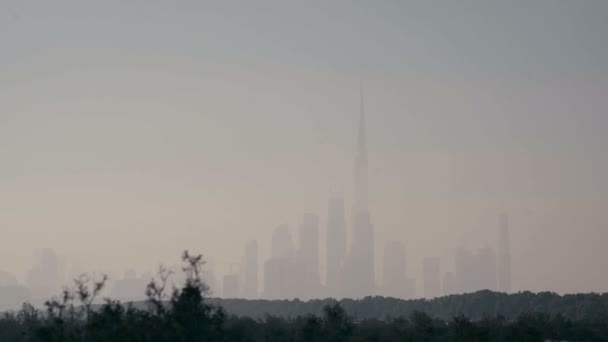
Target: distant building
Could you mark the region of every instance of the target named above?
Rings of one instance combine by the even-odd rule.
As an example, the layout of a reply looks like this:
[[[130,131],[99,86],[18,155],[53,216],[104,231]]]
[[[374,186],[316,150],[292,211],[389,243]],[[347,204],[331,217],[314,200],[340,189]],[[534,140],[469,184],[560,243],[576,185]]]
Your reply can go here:
[[[31,300],[30,290],[26,287],[19,284],[15,275],[5,271],[0,271],[0,311],[17,309],[21,308],[22,304]]]
[[[291,233],[287,224],[282,224],[277,227],[273,232],[272,237],[272,245],[271,258],[280,258],[291,259],[295,257],[295,249]]]
[[[263,298],[268,299],[287,299],[296,297],[301,285],[299,281],[302,275],[295,261],[295,251],[293,241],[287,225],[280,225],[274,231],[272,235],[272,256],[264,264],[264,285]]]
[[[444,275],[442,283],[442,295],[444,296],[453,295],[458,293],[457,288],[456,278],[453,272],[446,272]]]
[[[304,214],[302,222],[299,228],[299,247],[296,260],[298,267],[303,272],[299,275],[302,279],[298,287],[298,298],[309,298],[320,297],[321,288],[319,270],[319,221],[318,216],[311,214]]]
[[[371,222],[371,217],[368,203],[369,199],[368,172],[368,161],[364,105],[363,100],[363,89],[361,85],[360,104],[360,113],[359,128],[357,140],[357,152],[355,160],[354,181],[354,199],[352,221],[352,236],[349,254],[344,266],[344,282],[342,287],[344,297],[359,298],[372,295],[375,288],[375,243],[374,228]]]
[[[498,291],[507,293],[511,293],[511,258],[510,249],[509,226],[509,216],[504,212],[500,217],[499,221],[498,242],[498,269],[497,271]]]
[[[382,282],[383,288],[383,295],[398,298],[408,298],[406,274],[406,263],[405,246],[402,242],[396,241],[385,243],[383,266]]]
[[[45,300],[56,294],[60,289],[61,285],[61,280],[59,274],[60,265],[59,264],[59,260],[54,250],[50,248],[43,248],[35,251],[35,259],[34,264],[27,274],[27,283],[30,289],[32,297],[35,303],[37,303],[41,300]]]
[[[262,297],[265,299],[288,299],[293,298],[293,285],[297,285],[293,279],[294,269],[294,264],[293,260],[284,258],[271,258],[264,263],[264,291]]]
[[[329,297],[338,297],[343,280],[343,270],[346,254],[346,227],[344,201],[342,198],[332,198],[329,200],[326,243],[327,248],[326,253],[326,285]]]
[[[416,289],[416,279],[411,277],[406,276],[405,293],[406,293],[404,298],[407,299],[412,299],[416,298],[417,294]]]
[[[477,289],[475,290],[487,290],[496,291],[497,287],[497,270],[496,254],[493,249],[489,248],[483,248],[478,250],[476,257],[477,257],[477,270],[478,274],[477,278],[478,282],[476,285]]]
[[[440,273],[440,259],[435,257],[430,258],[425,258],[423,261],[423,281],[424,297],[429,299],[441,296]]]
[[[222,298],[239,298],[238,289],[239,288],[238,281],[238,276],[235,272],[230,274],[224,275],[222,285]]]
[[[219,282],[213,270],[209,271],[204,272],[207,286],[208,286],[208,292],[207,292],[209,296],[218,296],[219,290]]]
[[[456,251],[455,262],[455,280],[456,285],[455,290],[455,294],[460,294],[473,292],[477,290],[476,281],[476,261],[474,256],[469,249],[460,248]]]
[[[353,237],[350,252],[345,264],[342,290],[345,297],[352,298],[360,298],[373,295],[375,287],[375,272],[374,270],[375,256],[373,244],[374,243],[373,228],[369,221],[369,214],[365,213],[360,213],[355,216],[353,224]]]
[[[216,275],[215,268],[215,264],[213,259],[208,259],[205,265],[207,267],[203,267],[202,274],[202,278],[208,286],[208,296],[219,296],[221,289],[219,285],[219,281]],[[183,274],[183,272],[177,272],[178,275]],[[178,268],[181,269],[181,267]]]
[[[145,297],[145,290],[147,285],[151,279],[151,275],[149,276],[144,275],[139,278],[134,270],[130,269],[125,272],[122,279],[118,279],[113,282],[113,286],[111,292],[113,298],[123,301],[132,301],[143,300]]]
[[[257,241],[253,240],[247,243],[245,247],[244,259],[242,263],[243,267],[243,297],[249,299],[258,299],[258,246]]]
[[[0,286],[14,286],[18,285],[17,277],[13,274],[5,271],[0,271]]]
[[[0,311],[11,310],[16,310],[21,308],[24,303],[31,301],[31,295],[30,291],[27,287],[20,285],[15,284],[11,285],[0,285]]]
[[[497,289],[497,268],[496,255],[493,249],[489,248],[481,248],[474,254],[469,250],[460,247],[456,252],[455,262],[454,283],[454,287],[450,289],[453,294],[469,293],[481,290],[491,290],[493,291]]]

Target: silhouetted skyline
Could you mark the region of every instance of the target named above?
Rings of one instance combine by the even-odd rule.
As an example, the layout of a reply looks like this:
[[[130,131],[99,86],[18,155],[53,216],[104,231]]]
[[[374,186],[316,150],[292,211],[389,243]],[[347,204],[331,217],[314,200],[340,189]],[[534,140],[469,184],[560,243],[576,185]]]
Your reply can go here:
[[[416,298],[416,278],[408,277],[405,244],[399,241],[386,242],[384,249],[382,282],[378,283],[374,271],[376,261],[373,226],[370,221],[368,165],[366,127],[363,87],[361,82],[360,97],[359,124],[357,136],[357,153],[355,157],[352,220],[350,226],[345,222],[344,198],[330,198],[327,215],[326,236],[327,273],[324,284],[320,279],[320,251],[319,216],[310,213],[304,214],[297,231],[297,244],[292,237],[292,232],[287,224],[281,224],[272,232],[272,255],[264,264],[264,290],[259,296],[266,299],[359,298],[375,295],[382,295],[404,299]],[[454,271],[442,271],[440,257],[424,257],[421,278],[422,297],[431,299],[444,295],[468,293],[483,290],[510,292],[510,254],[507,213],[502,213],[499,220],[498,235],[499,262],[493,247],[480,248],[474,253],[464,248],[458,248],[454,256]],[[224,276],[224,298],[257,298],[257,293],[240,293],[225,288],[236,289],[237,278],[232,274]],[[246,258],[242,261],[250,284],[253,278],[251,261]],[[351,242],[350,249],[346,248],[348,238]]]
[[[0,285],[12,295],[42,299],[83,272],[110,275],[107,291],[123,298],[144,293],[131,289],[145,283],[161,263],[177,271],[182,250],[204,253],[205,275],[215,296],[222,296],[224,276],[236,274],[238,296],[261,298],[265,292],[266,264],[285,270],[285,282],[309,282],[331,296],[391,293],[403,296],[424,296],[424,258],[439,258],[441,293],[457,293],[487,286],[506,291],[607,292],[608,276],[601,271],[608,256],[607,187],[604,176],[608,173],[606,95],[608,89],[607,2],[554,0],[486,2],[476,0],[375,2],[339,0],[318,3],[275,1],[200,1],[139,3],[111,0],[84,3],[76,0],[34,1],[5,0],[0,5]],[[289,237],[276,237],[287,245],[273,247],[272,234],[279,225],[286,225]],[[318,218],[317,228],[303,224],[308,213]],[[391,253],[384,248],[392,242],[404,244]],[[36,258],[37,251],[45,249],[48,257]]]

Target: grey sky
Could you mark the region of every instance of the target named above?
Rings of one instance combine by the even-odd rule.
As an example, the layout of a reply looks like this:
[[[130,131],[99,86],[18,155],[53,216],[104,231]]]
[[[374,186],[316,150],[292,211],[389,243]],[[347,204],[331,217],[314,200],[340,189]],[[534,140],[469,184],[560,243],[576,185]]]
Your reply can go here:
[[[364,78],[370,161],[370,203],[379,245],[396,238],[406,242],[410,272],[418,278],[423,256],[442,256],[442,270],[451,269],[454,247],[494,247],[498,215],[504,209],[512,215],[513,288],[567,292],[608,290],[608,276],[599,271],[606,260],[608,175],[606,96],[608,92],[608,1],[216,1],[30,1],[0,0],[0,231],[0,267],[22,276],[34,247],[50,246],[70,260],[78,260],[82,268],[119,273],[125,268],[152,269],[159,261],[175,261],[184,247],[211,255],[219,269],[240,258],[246,239],[258,238],[264,259],[268,254],[271,229],[283,222],[294,228],[306,211],[320,214],[324,229],[328,196],[341,193],[350,208],[360,78]]]

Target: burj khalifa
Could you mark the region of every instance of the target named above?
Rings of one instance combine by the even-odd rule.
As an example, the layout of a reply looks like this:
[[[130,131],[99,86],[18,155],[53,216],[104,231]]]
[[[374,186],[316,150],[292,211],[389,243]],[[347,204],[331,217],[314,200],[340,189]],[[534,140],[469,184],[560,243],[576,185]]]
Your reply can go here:
[[[351,242],[348,257],[345,266],[344,282],[342,290],[346,297],[361,298],[373,294],[375,274],[374,265],[374,229],[371,221],[368,203],[369,192],[368,175],[368,160],[366,136],[365,110],[364,106],[363,88],[361,84],[360,97],[359,129],[357,139],[357,149],[354,170],[354,201],[352,209],[351,234]]]

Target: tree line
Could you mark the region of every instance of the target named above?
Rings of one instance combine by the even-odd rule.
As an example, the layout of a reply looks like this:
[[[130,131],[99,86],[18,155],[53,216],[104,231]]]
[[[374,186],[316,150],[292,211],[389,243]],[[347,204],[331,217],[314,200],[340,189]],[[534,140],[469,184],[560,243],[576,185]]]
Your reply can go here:
[[[417,311],[425,313],[435,318],[447,320],[459,315],[463,315],[472,320],[477,321],[489,316],[501,316],[508,320],[514,320],[521,315],[532,313],[540,313],[552,316],[559,315],[570,320],[577,321],[599,319],[608,320],[608,293],[600,294],[592,293],[561,295],[550,292],[533,293],[528,291],[510,294],[489,291],[485,290],[472,293],[446,296],[429,300],[425,299],[406,300],[394,298],[377,296],[360,299],[344,299],[337,301],[333,299],[320,299],[301,301],[297,299],[289,300],[254,300],[209,298],[210,303],[221,306],[231,314],[250,317],[257,319],[269,315],[285,317],[295,317],[309,314],[320,315],[325,306],[338,302],[354,320],[375,319],[384,320],[397,317],[408,317]]]
[[[467,305],[475,306],[471,298],[477,298],[479,307],[472,318],[461,312],[446,318],[447,313],[438,314],[431,311],[446,305],[443,301],[459,303],[467,296],[452,296],[431,301],[411,301],[409,308],[392,311],[396,315],[372,316],[382,310],[373,305],[386,305],[382,298],[367,298],[361,301],[310,301],[321,306],[317,313],[306,312],[306,306],[298,308],[300,301],[251,301],[261,314],[272,304],[280,303],[280,307],[296,307],[291,312],[303,312],[295,315],[258,314],[254,315],[235,314],[208,297],[208,288],[201,276],[203,257],[185,252],[182,257],[184,264],[185,282],[181,288],[169,288],[170,272],[161,267],[157,275],[145,288],[147,299],[143,306],[106,299],[102,305],[95,304],[106,282],[106,277],[96,280],[86,276],[76,279],[72,288],[66,289],[60,295],[46,302],[44,311],[25,303],[21,310],[4,314],[0,319],[0,341],[143,341],[253,341],[495,341],[608,341],[608,321],[602,313],[568,317],[560,312],[560,306],[550,307],[556,312],[547,312],[543,306],[537,311],[518,312],[515,316],[509,317],[490,311],[481,314],[491,292],[481,292],[466,300]],[[601,309],[604,297],[592,295],[589,299],[595,302],[597,311]],[[409,302],[387,299],[394,306],[405,306]],[[231,305],[246,303],[237,300],[220,302]],[[522,301],[530,296],[523,293]],[[532,303],[543,302],[537,298]],[[352,310],[355,304],[360,306]]]

